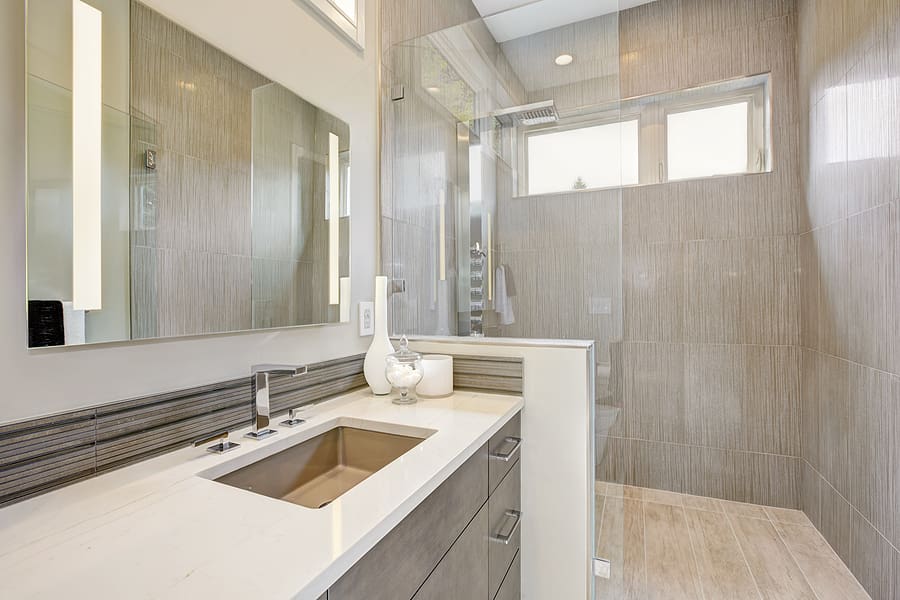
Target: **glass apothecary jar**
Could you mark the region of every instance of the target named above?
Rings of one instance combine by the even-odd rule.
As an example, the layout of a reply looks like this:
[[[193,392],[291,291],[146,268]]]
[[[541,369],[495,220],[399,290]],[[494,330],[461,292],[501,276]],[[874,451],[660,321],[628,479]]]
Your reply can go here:
[[[414,388],[421,380],[424,374],[424,369],[422,361],[422,355],[409,349],[406,335],[401,338],[399,350],[386,356],[386,377],[393,387],[399,391],[400,396],[391,400],[396,404],[411,404],[416,402],[416,398]]]

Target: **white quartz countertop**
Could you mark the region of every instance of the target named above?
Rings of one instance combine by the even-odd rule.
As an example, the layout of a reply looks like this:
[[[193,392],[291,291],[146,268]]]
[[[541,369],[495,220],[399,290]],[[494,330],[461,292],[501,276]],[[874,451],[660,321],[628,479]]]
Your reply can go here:
[[[202,448],[187,448],[0,509],[0,598],[131,598],[295,598],[315,600],[473,454],[523,406],[520,396],[458,392],[444,399],[428,399],[411,406],[396,406],[384,397],[373,397],[366,389],[316,405],[303,413],[308,422],[293,429],[277,427],[279,434],[258,442],[240,437],[247,429],[231,434],[242,447],[223,455],[208,453]],[[423,442],[322,509],[310,509],[215,482],[208,479],[270,455],[339,424],[367,426],[368,422],[387,432],[398,426],[436,431]]]

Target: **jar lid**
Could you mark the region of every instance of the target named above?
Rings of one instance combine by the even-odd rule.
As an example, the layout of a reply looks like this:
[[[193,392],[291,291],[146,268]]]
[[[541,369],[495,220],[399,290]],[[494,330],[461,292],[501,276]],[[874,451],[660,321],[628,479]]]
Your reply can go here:
[[[407,335],[401,337],[399,350],[393,353],[388,355],[390,357],[401,363],[409,363],[421,360],[422,356],[421,354],[409,349]]]

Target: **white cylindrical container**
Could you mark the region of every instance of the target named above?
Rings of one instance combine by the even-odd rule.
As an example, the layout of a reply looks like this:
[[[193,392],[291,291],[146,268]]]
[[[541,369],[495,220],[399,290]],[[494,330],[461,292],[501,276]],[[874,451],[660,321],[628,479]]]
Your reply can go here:
[[[419,396],[428,397],[443,397],[453,393],[453,357],[448,355],[425,355],[422,359],[424,370],[424,376],[416,388],[416,392]]]

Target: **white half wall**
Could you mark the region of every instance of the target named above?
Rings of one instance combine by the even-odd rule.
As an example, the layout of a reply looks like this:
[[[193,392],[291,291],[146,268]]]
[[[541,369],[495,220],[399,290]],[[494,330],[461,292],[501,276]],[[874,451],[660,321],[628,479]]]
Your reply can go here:
[[[498,338],[442,338],[438,339],[416,338],[409,345],[421,353],[446,353],[522,357],[524,366],[524,407],[522,413],[522,557],[522,600],[577,600],[590,598],[592,581],[590,561],[593,557],[594,505],[594,448],[593,444],[594,342],[515,341]]]
[[[27,350],[25,247],[25,0],[0,1],[0,232],[0,376],[4,382],[0,404],[0,424],[126,398],[171,390],[248,375],[250,364],[264,362],[308,363],[366,351],[369,339],[357,337],[356,309],[350,324],[64,349]],[[377,69],[376,26],[368,28],[367,51],[361,54],[294,0],[143,0],[147,4],[254,69],[349,123],[352,131],[352,168],[351,293],[353,303],[373,297],[376,247],[377,128],[376,109]],[[368,2],[367,22],[377,24],[377,2]]]

